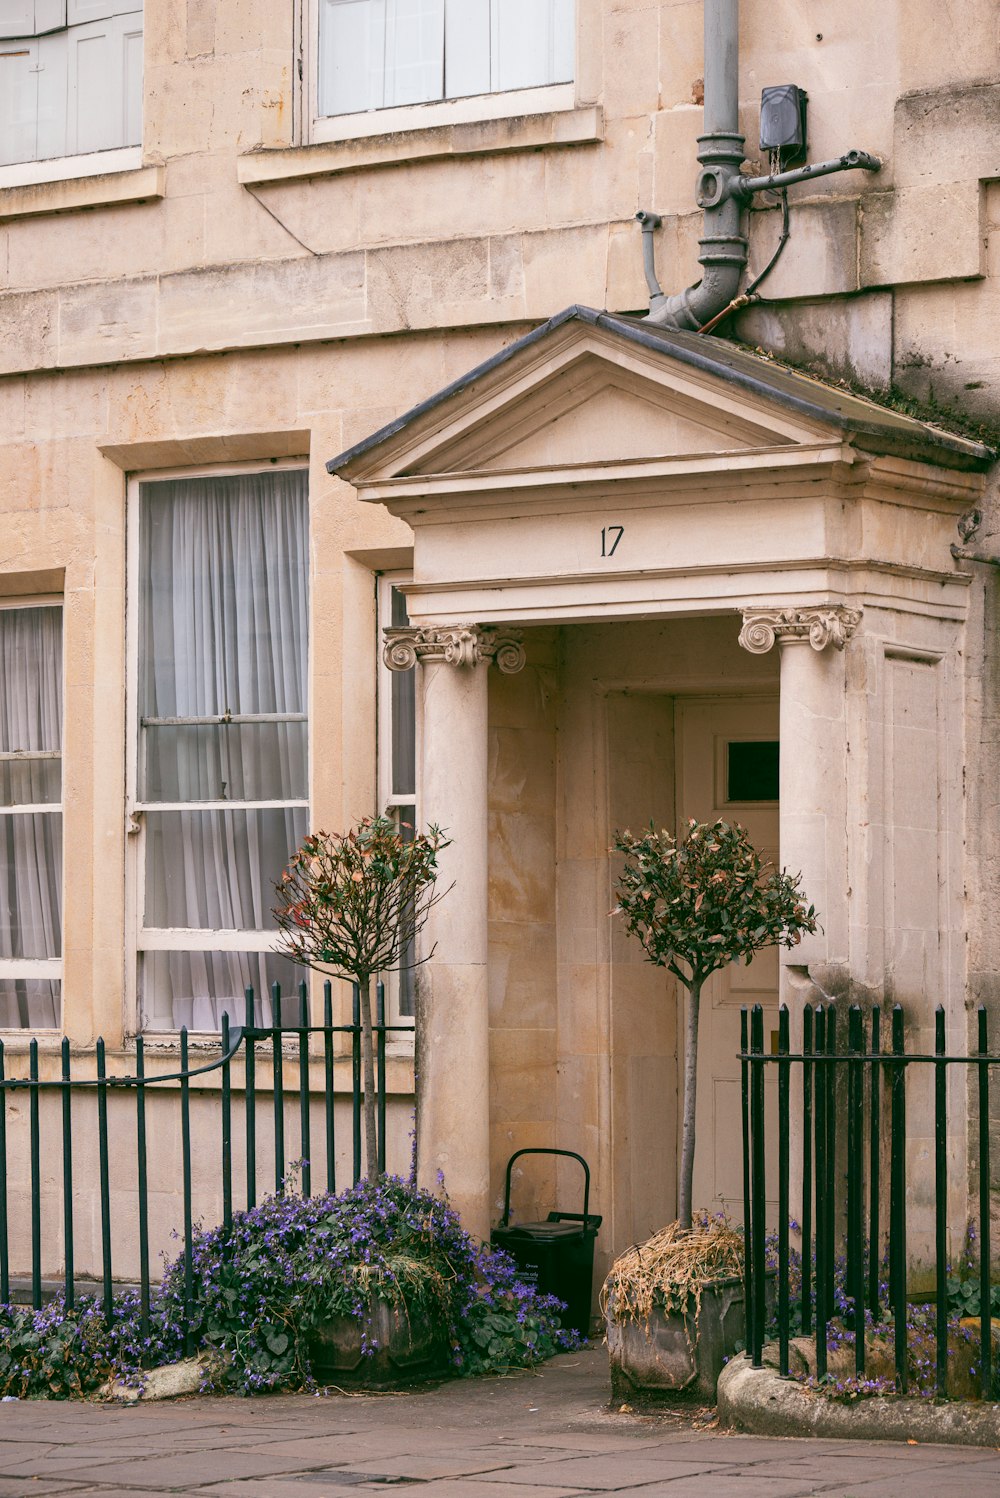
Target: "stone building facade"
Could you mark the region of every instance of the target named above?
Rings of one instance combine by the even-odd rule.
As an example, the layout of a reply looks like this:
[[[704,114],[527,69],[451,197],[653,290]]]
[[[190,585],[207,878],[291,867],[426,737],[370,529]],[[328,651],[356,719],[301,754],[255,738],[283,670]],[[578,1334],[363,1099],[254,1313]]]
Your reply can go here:
[[[472,1226],[487,1230],[510,1152],[532,1144],[579,1150],[592,1162],[604,1253],[655,1229],[673,1211],[677,1125],[678,1000],[612,925],[608,842],[616,825],[735,814],[782,863],[800,870],[824,931],[798,951],[728,974],[708,1004],[698,1194],[708,1204],[736,1204],[738,1004],[832,993],[900,1000],[919,1035],[943,1001],[953,1048],[965,1049],[974,1005],[999,1006],[996,577],[992,562],[953,557],[963,515],[966,552],[994,556],[1000,286],[1000,23],[991,0],[741,4],[739,124],[756,161],[761,87],[793,82],[808,93],[808,160],[870,152],[881,169],[822,177],[792,190],[787,244],[756,296],[706,335],[650,329],[637,212],[655,212],[658,276],[670,292],[697,282],[702,216],[694,191],[704,83],[702,0],[145,0],[15,0],[0,43],[0,265],[0,631],[7,782],[0,1016],[8,1059],[39,1035],[42,1067],[55,1076],[63,1031],[85,1066],[99,1034],[124,1072],[142,1032],[154,1066],[172,1066],[179,1025],[210,1033],[234,990],[274,978],[269,882],[305,827],[340,827],[380,807],[450,827],[452,895],[434,913],[438,955],[425,972],[420,1168],[444,1174]],[[748,215],[751,276],[766,265],[783,229],[778,197],[760,193]],[[405,1137],[414,1097],[412,1046],[400,1040],[388,1064],[396,1131]],[[521,1183],[527,1208],[577,1191],[572,1176],[538,1169]],[[164,1158],[157,1187],[162,1224],[176,1216],[176,1162]],[[382,662],[384,627],[416,667],[409,687]],[[406,984],[391,999],[404,1023],[416,1006]],[[964,1100],[956,1094],[952,1128],[962,1149]]]

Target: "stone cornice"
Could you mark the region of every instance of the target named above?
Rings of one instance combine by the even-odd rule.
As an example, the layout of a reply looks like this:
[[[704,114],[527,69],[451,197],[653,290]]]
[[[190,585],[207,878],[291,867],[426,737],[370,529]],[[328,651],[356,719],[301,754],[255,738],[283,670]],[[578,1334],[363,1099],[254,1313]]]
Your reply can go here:
[[[776,643],[807,643],[818,652],[830,645],[841,651],[860,623],[861,611],[840,605],[821,608],[804,608],[746,609],[743,614],[743,624],[739,637],[739,645],[751,654],[766,654]]]
[[[493,660],[503,674],[515,674],[523,668],[525,661],[522,631],[506,628],[462,624],[453,626],[389,627],[384,630],[383,661],[390,671],[400,672],[412,669],[418,663],[445,663],[456,666],[472,667]]]

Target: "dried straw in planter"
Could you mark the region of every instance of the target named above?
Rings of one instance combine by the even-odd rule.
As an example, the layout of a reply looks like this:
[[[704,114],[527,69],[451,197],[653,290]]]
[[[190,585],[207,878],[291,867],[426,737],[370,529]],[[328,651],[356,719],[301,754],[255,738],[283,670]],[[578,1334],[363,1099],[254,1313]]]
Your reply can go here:
[[[707,1282],[743,1274],[744,1244],[742,1233],[731,1228],[726,1218],[704,1216],[687,1230],[675,1222],[664,1227],[642,1245],[633,1245],[614,1261],[601,1292],[600,1305],[607,1316],[610,1303],[616,1321],[632,1320],[649,1330],[649,1320],[655,1308],[684,1316],[686,1333],[688,1318],[697,1322],[703,1285]]]

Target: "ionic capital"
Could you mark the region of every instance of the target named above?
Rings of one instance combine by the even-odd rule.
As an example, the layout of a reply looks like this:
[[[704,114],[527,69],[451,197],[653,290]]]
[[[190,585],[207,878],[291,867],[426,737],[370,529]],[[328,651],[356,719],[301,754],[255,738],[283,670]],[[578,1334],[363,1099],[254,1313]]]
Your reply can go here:
[[[806,642],[819,653],[830,645],[841,651],[860,623],[861,611],[838,605],[822,608],[748,609],[743,612],[743,624],[739,637],[739,645],[751,654],[764,654],[770,651],[777,640],[781,643]]]
[[[444,627],[434,626],[387,627],[384,631],[383,659],[386,666],[392,671],[400,672],[412,669],[418,662],[427,663],[443,662],[457,667],[472,667],[492,660],[504,674],[515,674],[523,668],[526,660],[521,631],[495,627],[464,624]]]

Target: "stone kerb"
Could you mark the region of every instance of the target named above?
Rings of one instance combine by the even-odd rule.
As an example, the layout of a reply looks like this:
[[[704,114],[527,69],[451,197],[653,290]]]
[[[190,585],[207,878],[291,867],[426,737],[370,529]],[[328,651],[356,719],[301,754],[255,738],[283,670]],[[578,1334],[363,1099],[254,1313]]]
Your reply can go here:
[[[724,1367],[717,1386],[718,1414],[721,1427],[756,1435],[931,1443],[1000,1447],[1000,1405],[959,1400],[935,1404],[925,1399],[876,1396],[840,1403],[792,1379],[781,1377],[775,1366],[753,1367],[744,1353]]]

